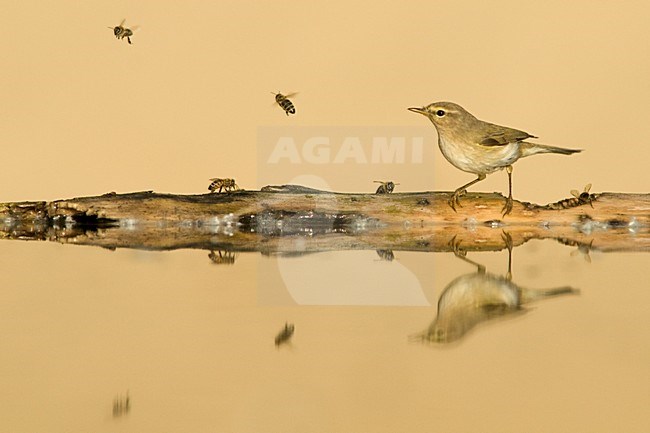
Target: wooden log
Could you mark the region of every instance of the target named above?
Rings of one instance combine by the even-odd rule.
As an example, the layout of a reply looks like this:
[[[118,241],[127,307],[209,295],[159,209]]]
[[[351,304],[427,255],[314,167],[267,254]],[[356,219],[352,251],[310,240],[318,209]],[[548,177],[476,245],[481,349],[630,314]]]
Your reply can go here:
[[[381,194],[357,194],[335,193],[288,185],[267,187],[259,191],[237,191],[219,194],[185,195],[158,194],[150,191],[126,194],[109,194],[48,202],[0,203],[0,217],[4,222],[0,236],[11,239],[46,239],[61,242],[116,248],[121,247],[156,249],[195,248],[230,251],[259,251],[266,254],[349,249],[428,251],[451,251],[450,243],[453,238],[468,250],[497,250],[503,248],[502,230],[508,230],[516,247],[530,239],[554,238],[568,245],[603,250],[650,250],[650,194],[592,193],[588,202],[569,201],[540,205],[515,201],[512,213],[504,217],[500,214],[505,198],[498,193],[469,193],[461,199],[462,207],[455,212],[447,203],[451,193],[431,192]]]

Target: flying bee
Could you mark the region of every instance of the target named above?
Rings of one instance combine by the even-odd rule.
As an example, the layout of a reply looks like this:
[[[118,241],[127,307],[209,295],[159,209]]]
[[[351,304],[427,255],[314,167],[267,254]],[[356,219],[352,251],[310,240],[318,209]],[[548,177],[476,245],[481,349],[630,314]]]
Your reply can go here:
[[[211,178],[212,183],[209,185],[208,190],[211,192],[215,192],[218,188],[217,192],[221,193],[223,189],[227,192],[240,189],[238,185],[236,184],[234,179],[228,178]]]
[[[229,251],[224,251],[218,250],[217,252],[211,251],[208,256],[211,261],[215,264],[225,264],[230,265],[235,264],[236,256],[235,252]]]
[[[292,93],[285,95],[281,94],[280,92],[276,93],[270,92],[275,95],[275,100],[278,105],[284,110],[287,116],[290,114],[295,114],[295,108],[292,102],[288,98],[295,96],[298,93]]]
[[[126,38],[129,44],[132,44],[130,37],[133,36],[133,33],[136,28],[131,29],[124,27],[124,22],[125,24],[126,19],[123,19],[119,26],[113,27],[107,27],[113,29],[114,34],[117,39],[122,39]]]
[[[596,194],[589,194],[592,184],[587,184],[584,188],[583,192],[580,193],[578,190],[571,190],[570,192],[573,197],[549,204],[548,207],[551,209],[558,210],[571,208],[583,205],[588,204],[593,208],[592,202],[596,200],[597,197]]]
[[[392,193],[396,185],[399,185],[399,183],[396,184],[391,181],[386,182],[378,181],[374,181],[374,183],[380,183],[381,185],[377,188],[376,193],[377,194],[388,194]]]
[[[292,324],[285,323],[285,326],[275,338],[275,345],[278,347],[284,343],[288,342],[288,341],[292,336],[294,332],[295,328],[296,327]]]

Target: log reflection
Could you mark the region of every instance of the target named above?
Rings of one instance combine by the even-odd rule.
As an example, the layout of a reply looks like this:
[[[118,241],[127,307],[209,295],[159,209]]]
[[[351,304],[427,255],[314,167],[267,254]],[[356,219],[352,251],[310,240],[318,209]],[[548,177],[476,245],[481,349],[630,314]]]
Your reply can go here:
[[[247,231],[236,225],[212,225],[195,222],[181,225],[171,224],[141,224],[136,221],[122,221],[117,225],[102,222],[84,223],[77,221],[61,221],[30,223],[0,221],[0,240],[47,241],[66,244],[92,246],[113,250],[120,248],[126,248],[156,251],[167,251],[181,249],[201,249],[207,252],[214,263],[233,263],[233,253],[258,252],[264,255],[296,255],[328,251],[375,250],[379,259],[389,261],[395,257],[395,252],[407,251],[416,252],[452,252],[453,248],[445,241],[452,235],[461,242],[466,251],[497,251],[503,248],[501,233],[503,226],[492,221],[479,224],[472,222],[462,225],[400,225],[358,228],[347,231],[317,224],[312,227],[304,221],[300,223],[287,223],[286,218],[275,221],[275,226],[282,225],[283,233],[268,231]],[[508,228],[514,246],[522,245],[532,239],[554,239],[565,245],[576,247],[583,253],[590,251],[610,252],[631,251],[650,251],[650,227],[631,230],[628,226],[583,232],[580,227],[568,226],[513,226]],[[262,227],[274,225],[264,223]]]
[[[499,275],[487,273],[485,267],[467,258],[466,253],[455,238],[450,243],[456,256],[461,259],[477,267],[477,272],[458,277],[448,284],[441,294],[438,303],[437,316],[425,331],[411,336],[411,341],[419,341],[438,344],[445,344],[459,341],[470,331],[482,323],[502,318],[513,317],[526,311],[524,305],[546,298],[562,295],[579,293],[578,289],[568,286],[546,289],[531,289],[520,286],[512,282],[512,239],[509,234],[503,233],[503,239],[508,250],[508,267],[505,275]]]

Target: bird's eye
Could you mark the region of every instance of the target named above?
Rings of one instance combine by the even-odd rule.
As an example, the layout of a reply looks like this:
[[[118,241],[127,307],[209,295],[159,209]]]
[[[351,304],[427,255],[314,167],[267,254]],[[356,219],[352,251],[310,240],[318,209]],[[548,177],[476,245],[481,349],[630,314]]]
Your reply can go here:
[[[439,117],[443,117],[446,114],[444,110],[437,110],[435,114]]]

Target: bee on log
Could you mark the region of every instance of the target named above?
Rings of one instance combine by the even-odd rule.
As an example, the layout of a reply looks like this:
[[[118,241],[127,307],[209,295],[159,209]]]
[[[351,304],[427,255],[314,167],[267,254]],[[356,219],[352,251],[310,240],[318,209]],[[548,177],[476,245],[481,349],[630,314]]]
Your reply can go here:
[[[396,185],[399,185],[399,183],[395,183],[391,181],[384,182],[380,181],[374,181],[374,183],[380,183],[381,185],[377,188],[376,193],[377,194],[389,194],[393,192]]]
[[[234,179],[228,178],[212,178],[209,180],[213,182],[208,187],[209,192],[214,192],[216,191],[220,193],[224,190],[227,192],[240,189],[238,185],[236,184]]]
[[[592,202],[596,200],[597,198],[596,194],[589,194],[592,184],[587,184],[584,189],[581,193],[576,190],[571,190],[570,192],[573,197],[569,198],[553,203],[547,205],[548,208],[556,210],[566,209],[580,206],[585,204],[589,204],[593,208]]]

